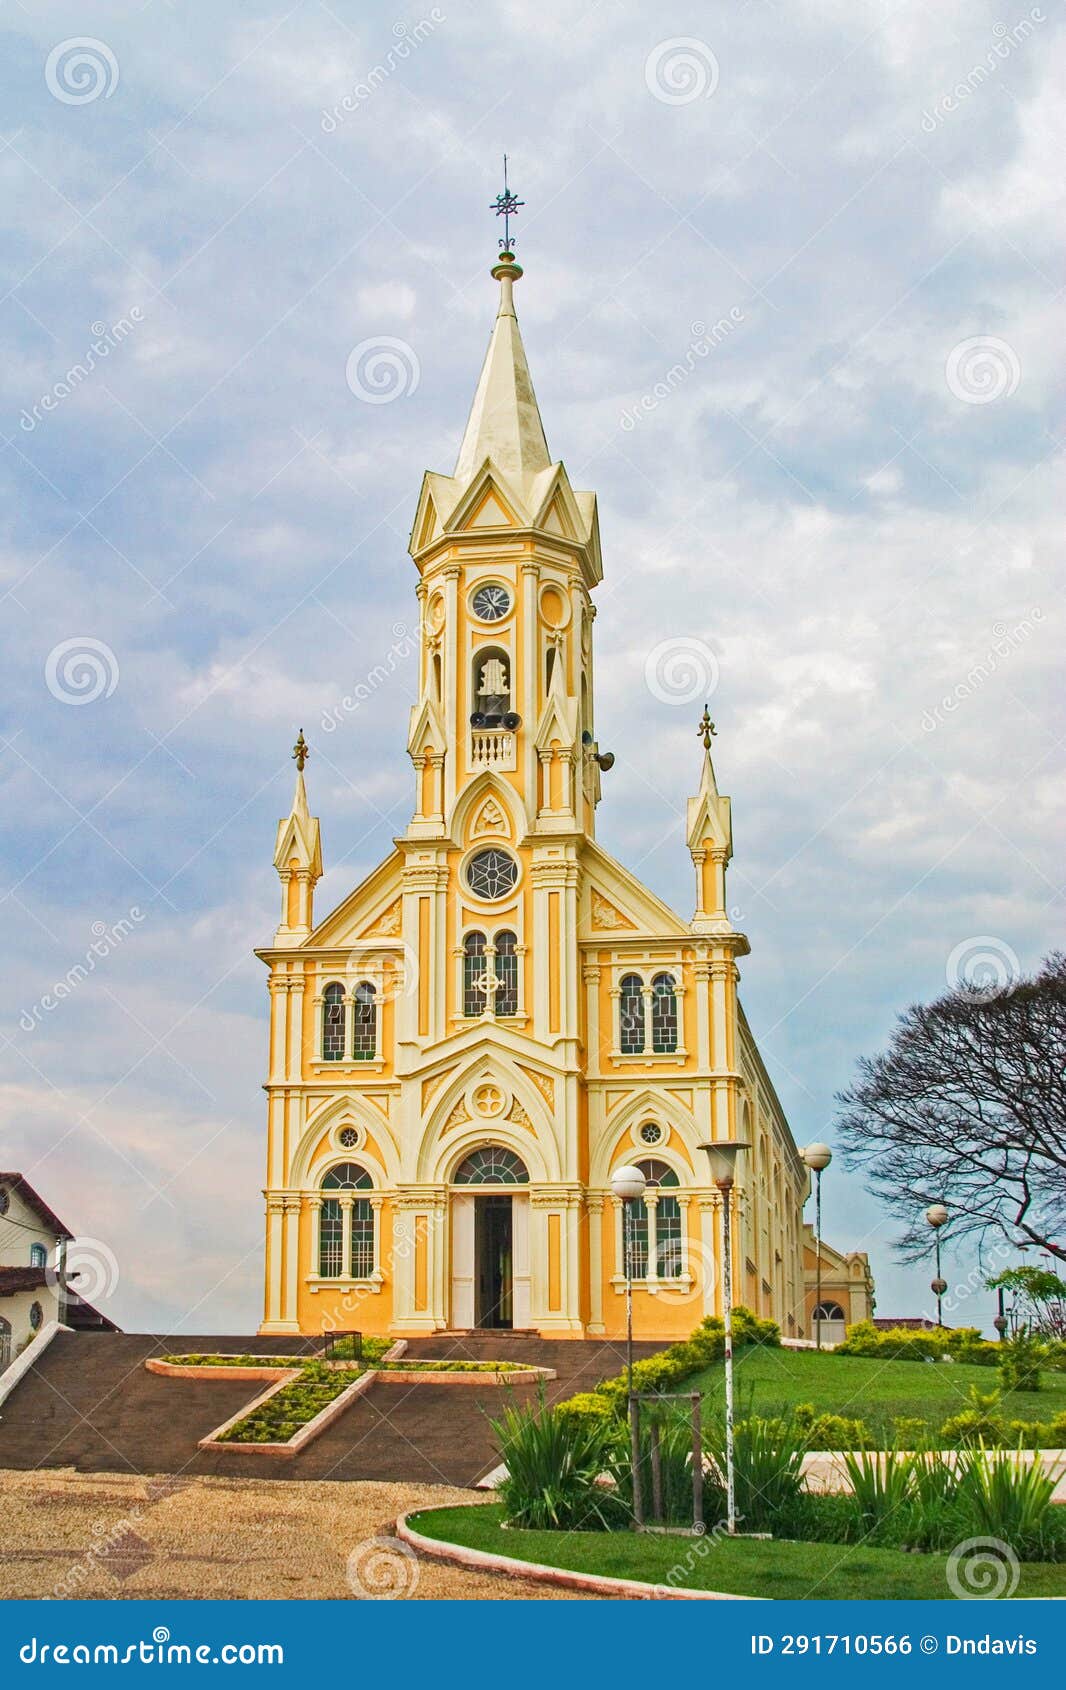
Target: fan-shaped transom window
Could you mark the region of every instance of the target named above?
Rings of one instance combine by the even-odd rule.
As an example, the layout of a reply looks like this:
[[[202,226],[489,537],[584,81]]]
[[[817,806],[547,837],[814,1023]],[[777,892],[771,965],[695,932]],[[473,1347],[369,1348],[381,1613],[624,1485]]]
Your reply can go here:
[[[327,1061],[338,1061],[343,1059],[345,1043],[345,989],[340,983],[332,982],[324,990],[322,1008],[322,1058]]]
[[[366,1198],[358,1197],[348,1205],[333,1196],[322,1199],[319,1217],[318,1273],[322,1277],[365,1278],[372,1273],[374,1266],[374,1220],[372,1206]],[[353,1162],[343,1162],[329,1169],[321,1181],[321,1191],[363,1191],[372,1188],[373,1181],[365,1169]]]
[[[813,1309],[813,1319],[817,1321],[846,1321],[845,1312],[841,1305],[834,1301],[823,1301]]]
[[[507,1148],[496,1146],[481,1147],[463,1160],[455,1172],[453,1183],[461,1185],[524,1185],[529,1183],[528,1172],[519,1157]]]
[[[466,877],[469,888],[476,896],[487,901],[496,901],[507,895],[515,886],[518,876],[518,866],[516,860],[506,851],[496,848],[489,848],[474,855],[467,866]]]
[[[637,974],[628,974],[620,981],[619,1028],[619,1048],[623,1054],[638,1054],[644,1052],[645,1038],[645,1013],[642,977]]]
[[[677,1050],[678,1038],[678,1021],[676,983],[673,975],[669,973],[659,973],[652,981],[652,1048],[655,1053],[672,1053]]]
[[[371,1060],[376,1056],[377,1044],[377,1013],[376,992],[374,986],[368,982],[360,982],[355,988],[353,995],[353,1059],[362,1061]]]

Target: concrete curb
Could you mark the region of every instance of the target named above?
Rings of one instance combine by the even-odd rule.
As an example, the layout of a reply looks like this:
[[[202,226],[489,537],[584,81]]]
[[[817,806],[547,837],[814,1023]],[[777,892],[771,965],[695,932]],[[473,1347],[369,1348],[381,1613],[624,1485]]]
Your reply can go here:
[[[497,1573],[512,1578],[520,1578],[609,1597],[636,1600],[766,1600],[762,1598],[660,1585],[558,1568],[544,1564],[523,1561],[426,1537],[411,1526],[409,1515],[401,1515],[396,1522],[396,1535],[401,1541],[422,1555],[477,1570]]]

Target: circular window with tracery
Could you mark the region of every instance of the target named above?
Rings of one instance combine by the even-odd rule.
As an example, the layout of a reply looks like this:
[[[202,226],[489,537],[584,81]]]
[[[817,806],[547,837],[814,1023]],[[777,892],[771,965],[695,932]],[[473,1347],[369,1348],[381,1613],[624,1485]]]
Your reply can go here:
[[[467,885],[474,895],[487,901],[496,901],[506,896],[515,886],[518,876],[518,863],[507,851],[491,848],[479,852],[470,860],[466,872]]]
[[[349,1149],[353,1149],[357,1147],[359,1143],[359,1132],[353,1127],[349,1126],[342,1129],[338,1136],[338,1141],[343,1148]]]
[[[660,1143],[663,1138],[663,1129],[655,1122],[645,1122],[640,1129],[640,1140],[647,1145],[652,1146]]]

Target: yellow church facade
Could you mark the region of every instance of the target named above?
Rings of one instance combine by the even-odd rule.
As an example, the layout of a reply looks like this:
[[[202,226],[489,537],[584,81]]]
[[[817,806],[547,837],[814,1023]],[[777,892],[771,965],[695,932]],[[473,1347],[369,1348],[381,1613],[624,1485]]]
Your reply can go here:
[[[407,742],[415,779],[412,818],[389,857],[331,913],[316,919],[313,891],[322,871],[319,823],[308,808],[301,734],[294,805],[276,835],[282,918],[272,944],[258,952],[270,973],[264,1334],[347,1330],[408,1335],[485,1327],[563,1337],[620,1336],[626,1328],[621,1213],[609,1186],[614,1168],[636,1162],[649,1182],[633,1227],[634,1325],[637,1336],[674,1338],[721,1308],[720,1203],[701,1144],[730,1137],[748,1141],[734,1195],[734,1299],[778,1320],[786,1336],[804,1335],[803,1209],[808,1176],[737,998],[738,961],[750,948],[727,916],[726,873],[732,850],[730,800],[719,794],[707,730],[697,791],[688,801],[686,845],[692,862],[693,914],[681,918],[595,841],[595,818],[608,756],[599,750],[594,717],[593,596],[602,573],[595,495],[575,489],[548,449],[513,306],[520,268],[506,251],[494,268],[500,305],[454,474],[426,474],[410,539],[420,612],[419,682]]]

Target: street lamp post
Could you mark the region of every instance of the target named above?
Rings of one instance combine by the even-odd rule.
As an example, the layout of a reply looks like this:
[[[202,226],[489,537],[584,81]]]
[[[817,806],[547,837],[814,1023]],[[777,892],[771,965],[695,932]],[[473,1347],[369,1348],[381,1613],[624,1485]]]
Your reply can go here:
[[[925,1220],[934,1229],[935,1247],[936,1274],[930,1285],[937,1299],[937,1326],[942,1329],[942,1297],[947,1288],[946,1282],[943,1278],[941,1272],[940,1230],[949,1218],[949,1210],[941,1203],[936,1203],[929,1206],[925,1212]]]
[[[1005,1312],[1004,1291],[1002,1284],[997,1289],[997,1300],[998,1304],[997,1315],[994,1319],[993,1323],[1001,1343],[1005,1342],[1005,1338],[1008,1322]]]
[[[726,1486],[727,1496],[727,1533],[735,1536],[737,1523],[735,1488],[733,1361],[732,1350],[732,1270],[731,1203],[737,1157],[751,1146],[747,1141],[720,1141],[699,1146],[708,1154],[712,1179],[722,1197],[722,1292],[724,1331]]]
[[[801,1153],[802,1158],[815,1177],[816,1285],[816,1296],[814,1317],[816,1348],[820,1350],[822,1346],[822,1251],[821,1228],[821,1177],[824,1170],[832,1161],[832,1151],[823,1143],[816,1142],[807,1146]]]
[[[640,1527],[643,1512],[640,1480],[639,1415],[633,1388],[633,1260],[632,1207],[643,1197],[647,1182],[640,1169],[632,1165],[625,1165],[615,1170],[611,1178],[611,1190],[623,1206],[623,1247],[626,1293],[627,1365],[627,1399],[630,1435],[634,1520]]]

